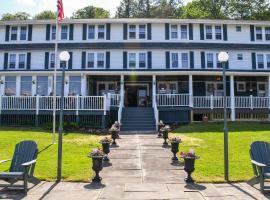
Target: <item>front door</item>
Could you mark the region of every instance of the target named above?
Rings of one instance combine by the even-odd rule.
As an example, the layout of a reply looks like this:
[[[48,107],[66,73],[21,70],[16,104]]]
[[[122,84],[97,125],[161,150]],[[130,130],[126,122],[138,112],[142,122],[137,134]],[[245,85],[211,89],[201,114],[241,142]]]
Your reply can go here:
[[[145,107],[149,104],[148,99],[148,89],[146,85],[134,85],[130,84],[132,85],[126,85],[125,90],[125,106],[128,107]]]

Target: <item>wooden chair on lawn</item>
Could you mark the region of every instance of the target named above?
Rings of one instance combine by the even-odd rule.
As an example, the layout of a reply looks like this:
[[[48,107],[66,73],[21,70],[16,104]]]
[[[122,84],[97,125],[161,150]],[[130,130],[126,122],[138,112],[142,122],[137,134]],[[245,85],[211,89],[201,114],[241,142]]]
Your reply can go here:
[[[253,142],[250,147],[250,153],[251,161],[254,173],[254,177],[250,180],[249,179],[248,184],[253,185],[258,184],[259,182],[261,192],[264,193],[266,188],[264,184],[265,179],[270,179],[270,143],[261,141],[255,141],[257,142]]]
[[[0,161],[0,164],[6,162],[11,161],[11,164],[8,172],[0,172],[0,180],[2,180],[11,184],[11,186],[18,181],[22,180],[23,182],[23,188],[26,193],[28,189],[27,184],[28,184],[28,180],[33,177],[37,156],[37,144],[33,141],[22,141],[16,145],[14,153],[12,159],[4,160]]]

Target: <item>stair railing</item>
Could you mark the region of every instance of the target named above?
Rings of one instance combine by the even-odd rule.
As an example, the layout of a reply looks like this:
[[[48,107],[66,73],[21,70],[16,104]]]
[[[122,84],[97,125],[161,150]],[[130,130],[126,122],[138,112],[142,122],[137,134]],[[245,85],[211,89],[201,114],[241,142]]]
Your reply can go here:
[[[154,114],[155,118],[156,130],[158,130],[159,114],[159,112],[157,106],[157,101],[156,100],[157,96],[156,94],[153,98],[153,104]]]
[[[121,125],[122,114],[122,112],[124,105],[124,98],[125,92],[124,91],[120,93],[120,99],[118,113],[118,121]]]

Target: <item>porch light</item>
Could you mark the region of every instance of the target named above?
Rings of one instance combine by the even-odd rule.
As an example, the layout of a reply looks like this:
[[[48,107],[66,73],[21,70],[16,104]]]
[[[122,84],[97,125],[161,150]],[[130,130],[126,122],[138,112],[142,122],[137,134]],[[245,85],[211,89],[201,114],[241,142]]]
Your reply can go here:
[[[227,52],[220,52],[218,55],[218,61],[222,63],[224,63],[228,61],[229,60],[229,56]]]

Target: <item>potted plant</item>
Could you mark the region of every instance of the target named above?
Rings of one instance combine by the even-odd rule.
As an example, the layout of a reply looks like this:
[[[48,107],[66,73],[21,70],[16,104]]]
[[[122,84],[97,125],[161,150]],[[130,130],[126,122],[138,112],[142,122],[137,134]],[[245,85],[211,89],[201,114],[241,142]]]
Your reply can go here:
[[[158,138],[161,138],[162,136],[161,130],[164,126],[165,128],[165,125],[161,119],[158,124]]]
[[[168,125],[167,125],[162,128],[161,129],[161,130],[163,137],[164,140],[163,145],[168,145],[167,141],[168,137],[168,134],[170,130],[170,126]]]
[[[172,160],[174,161],[178,161],[178,159],[176,155],[179,151],[179,144],[182,142],[180,138],[178,137],[172,137],[174,138],[170,138],[169,141],[171,144],[171,151],[173,154]]]
[[[208,116],[204,115],[202,118],[203,122],[206,122],[204,123],[208,122]]]
[[[110,131],[111,135],[111,137],[113,140],[112,144],[115,145],[116,145],[116,141],[115,140],[120,136],[118,135],[119,129],[117,127],[113,126],[112,126],[109,131]]]
[[[184,159],[184,167],[185,173],[186,171],[188,175],[186,179],[185,178],[186,183],[193,183],[194,181],[191,175],[194,171],[195,169],[194,165],[195,167],[195,160],[199,158],[192,149],[188,152],[181,152],[180,156]]]
[[[108,155],[110,152],[110,145],[112,140],[110,138],[106,137],[105,137],[101,139],[100,142],[102,145],[102,149],[105,155],[104,156],[103,161],[104,161],[108,162],[109,160]]]
[[[94,182],[99,182],[103,179],[99,176],[99,172],[103,169],[103,159],[104,155],[102,150],[100,149],[94,149],[89,153],[88,157],[92,158],[92,168],[96,175],[95,176],[92,180]]]

